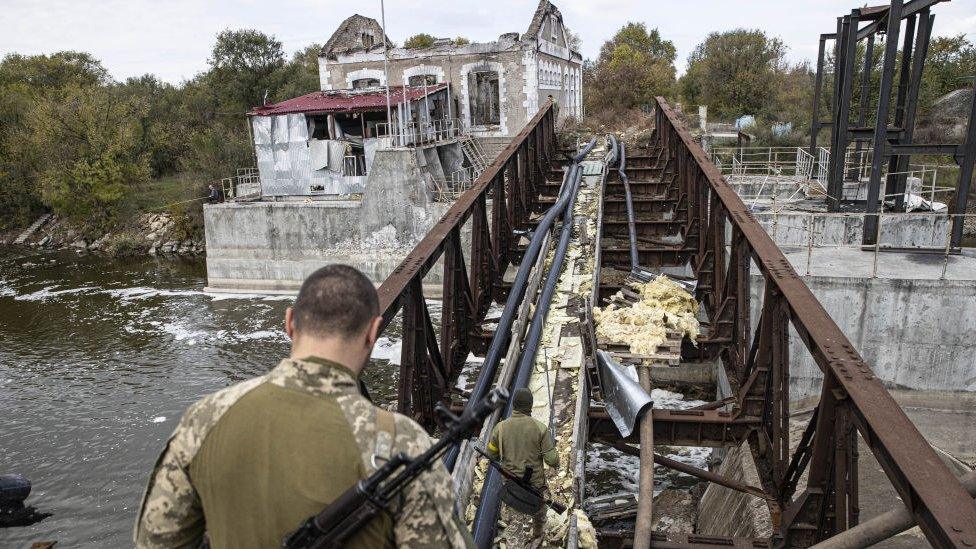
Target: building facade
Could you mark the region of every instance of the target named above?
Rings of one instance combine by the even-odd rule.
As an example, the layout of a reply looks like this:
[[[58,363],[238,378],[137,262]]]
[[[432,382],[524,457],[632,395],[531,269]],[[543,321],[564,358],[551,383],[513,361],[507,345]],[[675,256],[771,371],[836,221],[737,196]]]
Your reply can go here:
[[[388,73],[391,86],[449,84],[448,117],[458,119],[466,132],[478,137],[509,137],[518,132],[550,96],[559,105],[559,119],[582,116],[582,56],[572,48],[573,40],[558,9],[547,0],[541,0],[525,33],[505,33],[494,42],[461,44],[449,39],[439,39],[429,48],[390,47],[388,69],[384,72],[384,35],[378,21],[356,14],[343,22],[324,46],[319,57],[320,84],[322,90],[385,86]]]

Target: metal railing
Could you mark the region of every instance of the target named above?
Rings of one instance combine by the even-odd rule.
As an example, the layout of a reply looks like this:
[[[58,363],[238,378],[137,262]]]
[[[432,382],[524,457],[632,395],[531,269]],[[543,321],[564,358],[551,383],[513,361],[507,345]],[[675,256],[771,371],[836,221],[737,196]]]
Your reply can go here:
[[[938,275],[930,269],[920,267],[913,270],[914,277],[944,280],[952,278],[950,268],[959,251],[950,246],[953,220],[960,217],[967,226],[976,226],[976,214],[957,214],[928,212],[906,213],[886,213],[882,211],[878,215],[878,237],[874,245],[864,247],[859,231],[863,231],[866,213],[784,211],[752,211],[754,215],[774,240],[791,255],[802,249],[805,257],[801,262],[793,260],[793,264],[807,275],[837,276],[837,272],[830,261],[820,262],[820,258],[836,258],[836,251],[845,249],[852,252],[845,264],[852,270],[849,274],[862,278],[904,278],[904,262],[896,260],[890,271],[886,269],[885,254],[892,252],[936,254],[943,257]]]
[[[501,278],[512,259],[512,247],[516,241],[515,230],[526,226],[539,187],[544,184],[546,172],[554,155],[555,134],[552,102],[547,102],[487,168],[454,203],[378,289],[384,330],[398,313],[402,314],[402,347],[397,397],[398,410],[431,429],[436,423],[435,405],[448,398],[469,353],[469,342],[473,340],[492,300],[500,297]],[[424,277],[443,258],[442,315],[439,329],[434,327],[423,293]],[[461,231],[467,222],[471,231],[469,243],[462,241]],[[487,204],[489,192],[492,198],[490,213]]]
[[[226,201],[251,200],[260,197],[262,193],[258,169],[253,167],[248,168],[238,168],[235,176],[231,177],[222,178],[220,182],[220,186]]]
[[[438,202],[452,202],[456,200],[465,192],[470,189],[475,178],[474,167],[465,167],[450,173],[443,179],[433,178],[434,189],[433,187],[434,200]]]
[[[381,140],[381,145],[390,148],[411,147],[436,143],[456,138],[462,133],[463,126],[459,118],[446,118],[425,122],[388,123],[384,122],[376,124],[376,137]]]
[[[863,441],[877,459],[894,488],[930,542],[937,547],[961,546],[976,541],[976,509],[972,498],[937,455],[798,274],[780,248],[697,143],[663,97],[656,98],[656,143],[676,172],[676,195],[687,197],[688,226],[697,228],[689,242],[695,249],[692,260],[698,280],[699,295],[721,340],[723,368],[738,391],[738,408],[734,417],[758,417],[763,421],[749,441],[761,481],[776,501],[769,503],[781,546],[810,546],[858,523],[858,445]],[[790,348],[803,345],[824,374],[822,390],[815,412],[795,450],[790,447],[789,402]],[[754,330],[750,311],[755,267],[764,285],[758,323]]]

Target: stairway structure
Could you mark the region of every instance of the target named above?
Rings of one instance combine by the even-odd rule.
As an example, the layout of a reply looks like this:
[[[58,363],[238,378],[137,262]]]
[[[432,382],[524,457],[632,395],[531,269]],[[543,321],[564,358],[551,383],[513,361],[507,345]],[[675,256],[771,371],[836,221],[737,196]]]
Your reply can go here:
[[[477,179],[481,174],[493,160],[486,155],[478,140],[468,136],[459,140],[464,155],[468,160],[474,171],[473,179]]]
[[[13,243],[18,244],[24,244],[28,238],[29,238],[42,226],[51,218],[51,214],[44,214],[18,236]]]

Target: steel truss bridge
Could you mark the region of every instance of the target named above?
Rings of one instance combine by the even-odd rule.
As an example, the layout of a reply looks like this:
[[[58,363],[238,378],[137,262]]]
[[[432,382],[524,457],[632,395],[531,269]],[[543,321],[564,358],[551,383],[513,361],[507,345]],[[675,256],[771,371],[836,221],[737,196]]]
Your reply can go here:
[[[657,547],[807,547],[845,533],[864,544],[859,535],[858,435],[872,452],[911,516],[934,547],[970,547],[976,544],[976,507],[970,494],[942,462],[732,188],[663,98],[655,99],[654,128],[649,148],[630,151],[625,170],[605,172],[600,201],[598,265],[630,269],[631,249],[620,242],[631,234],[638,262],[649,267],[690,265],[697,281],[696,296],[709,317],[695,347],[685,342],[681,359],[719,360],[734,396],[690,411],[653,408],[653,441],[658,444],[732,448],[748,442],[772,519],[774,535],[769,540],[686,536],[669,540],[655,532],[650,540],[624,540]],[[403,339],[398,391],[398,409],[434,431],[437,426],[436,404],[473,400],[498,381],[498,357],[526,352],[525,328],[503,317],[494,332],[485,333],[484,319],[492,301],[520,306],[533,299],[540,284],[504,276],[521,265],[541,263],[525,237],[539,231],[539,216],[560,206],[561,190],[570,187],[578,162],[557,145],[552,104],[538,112],[378,289],[385,323],[402,314]],[[824,374],[823,387],[812,418],[792,452],[789,437],[790,331],[791,326]],[[608,443],[637,455],[637,434],[623,439],[605,411],[593,340],[585,351],[584,400],[575,428],[585,441]],[[440,262],[444,268],[441,325],[434,324],[423,291],[423,279]],[[488,355],[472,394],[458,395],[454,386],[471,351]],[[761,311],[754,323],[750,313],[750,279],[759,275],[764,283]],[[595,283],[597,298],[614,293],[620,287],[598,278]],[[463,451],[448,455],[447,464],[470,467]],[[661,243],[655,235],[680,233],[680,243]],[[592,328],[588,313],[582,311],[581,327]],[[633,224],[621,216],[629,208]],[[500,380],[511,388],[515,377]],[[462,238],[463,229],[470,229],[470,239]],[[805,489],[796,489],[805,474]],[[642,471],[654,467],[642,460]]]

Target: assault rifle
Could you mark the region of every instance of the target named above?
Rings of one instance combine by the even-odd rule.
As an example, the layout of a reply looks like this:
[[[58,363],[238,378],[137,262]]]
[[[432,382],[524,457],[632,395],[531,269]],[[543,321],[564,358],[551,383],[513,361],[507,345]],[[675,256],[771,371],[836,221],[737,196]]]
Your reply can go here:
[[[449,431],[426,451],[413,459],[400,452],[368,477],[359,481],[318,514],[308,518],[295,530],[283,539],[282,546],[287,549],[318,549],[342,547],[348,539],[375,517],[388,509],[390,502],[422,473],[430,469],[447,449],[465,439],[493,412],[506,404],[509,398],[508,392],[502,388],[496,388],[474,406],[467,409],[458,417],[439,405],[437,411],[448,419]]]
[[[515,484],[531,496],[560,514],[564,513],[568,507],[555,501],[545,499],[544,495],[533,486],[530,481],[532,468],[528,468],[527,473],[524,477],[520,477],[505,468],[480,448],[473,444],[473,448],[486,459],[490,465],[496,469],[502,476]]]

